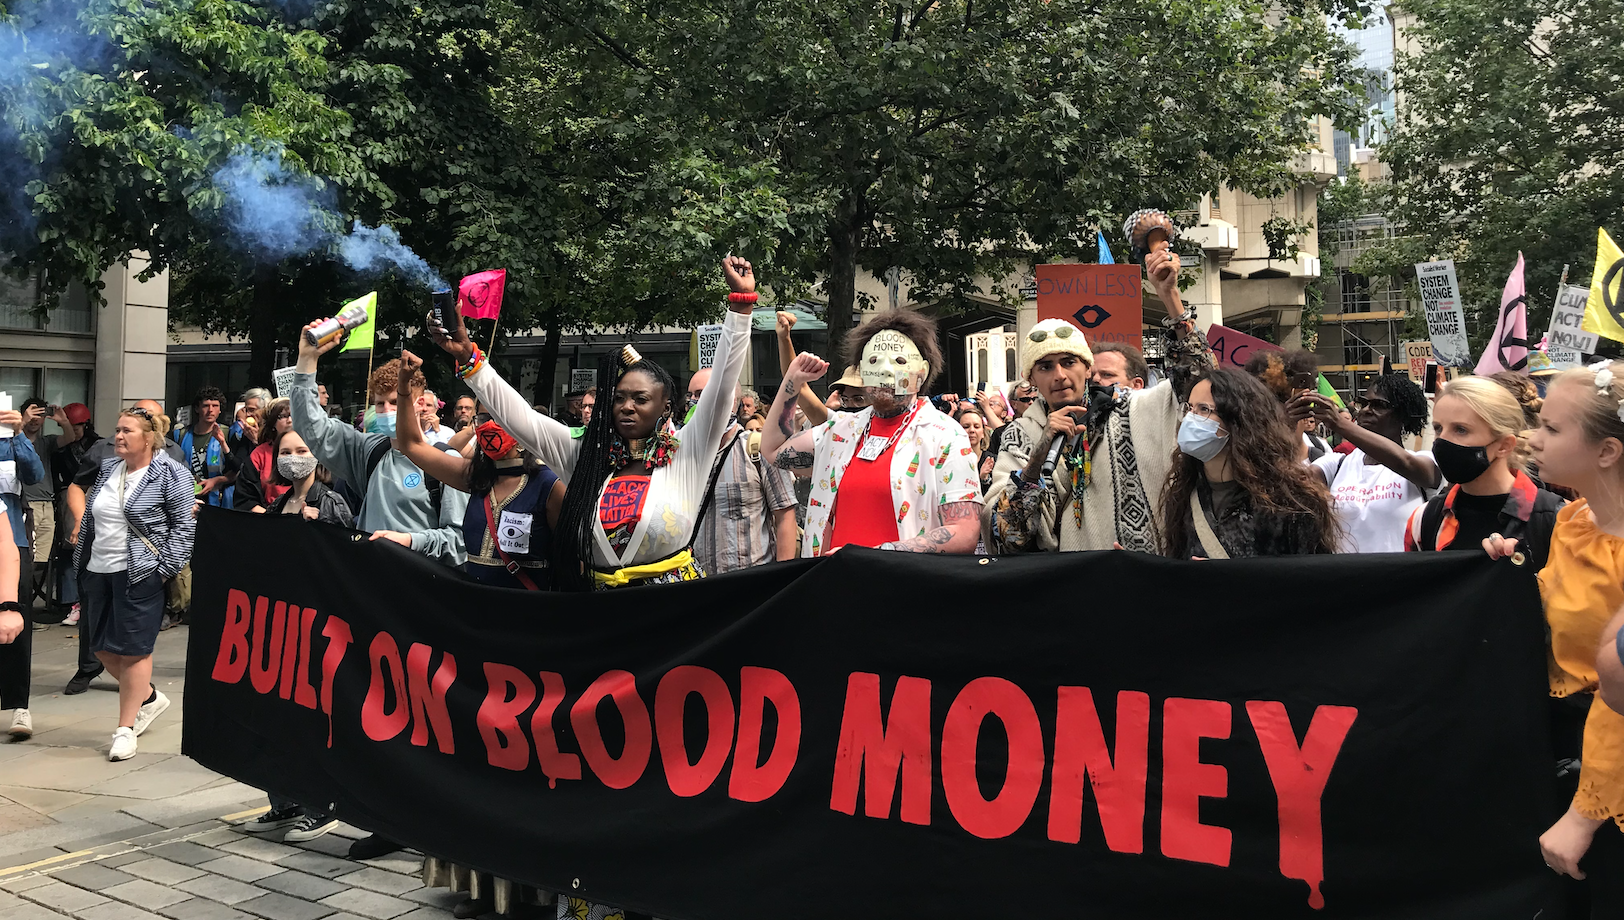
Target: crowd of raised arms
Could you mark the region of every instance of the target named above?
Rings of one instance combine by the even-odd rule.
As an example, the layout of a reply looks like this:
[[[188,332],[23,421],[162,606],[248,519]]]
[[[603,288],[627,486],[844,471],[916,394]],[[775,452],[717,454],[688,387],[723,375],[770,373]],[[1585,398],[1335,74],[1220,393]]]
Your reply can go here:
[[[1123,550],[1202,560],[1305,554],[1456,551],[1480,553],[1537,571],[1548,632],[1555,769],[1572,798],[1539,840],[1546,862],[1599,905],[1622,903],[1607,887],[1624,883],[1624,719],[1606,701],[1624,701],[1614,616],[1624,604],[1624,365],[1607,361],[1541,378],[1512,373],[1454,378],[1431,399],[1405,374],[1376,375],[1349,411],[1317,389],[1315,356],[1303,351],[1261,351],[1243,367],[1219,367],[1178,294],[1178,258],[1155,233],[1134,242],[1148,282],[1165,306],[1159,380],[1136,348],[1095,342],[1063,319],[1037,321],[1019,340],[1019,381],[1004,392],[929,397],[945,365],[933,320],[909,309],[877,313],[849,334],[839,362],[793,350],[793,314],[777,314],[783,381],[769,403],[740,388],[756,296],[752,264],[735,256],[723,261],[728,310],[712,364],[681,386],[663,365],[626,346],[557,417],[534,408],[492,367],[456,313],[425,327],[468,388],[445,425],[412,352],[378,366],[367,381],[370,406],[358,424],[336,418],[317,379],[318,359],[341,342],[302,335],[289,397],[249,390],[234,425],[221,422],[222,393],[210,387],[196,394],[189,423],[173,430],[160,405],[146,400],[118,414],[111,439],[95,435],[85,406],[51,407],[36,399],[0,416],[17,434],[0,440],[4,513],[15,537],[0,552],[0,601],[30,598],[35,559],[70,546],[82,646],[80,670],[66,692],[81,692],[105,670],[118,682],[118,715],[109,758],[123,761],[169,701],[150,684],[152,646],[171,613],[187,605],[191,542],[198,503],[340,525],[430,557],[482,584],[539,591],[602,591],[683,581],[855,547],[961,555]],[[0,617],[0,690],[18,738],[29,736],[29,632],[15,602]],[[275,798],[252,829],[308,841],[337,823],[318,806]],[[608,918],[621,910],[558,895],[559,916]],[[353,843],[356,858],[376,857],[398,845],[376,834]],[[490,909],[477,887],[458,917]],[[1430,424],[1431,449],[1414,449]],[[43,436],[46,417],[64,432]]]

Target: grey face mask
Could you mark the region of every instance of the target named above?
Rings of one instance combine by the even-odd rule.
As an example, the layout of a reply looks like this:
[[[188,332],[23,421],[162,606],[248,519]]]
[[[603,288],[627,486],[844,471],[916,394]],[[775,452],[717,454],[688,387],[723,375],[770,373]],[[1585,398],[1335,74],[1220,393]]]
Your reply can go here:
[[[292,482],[298,482],[309,476],[314,472],[317,465],[317,458],[310,454],[300,455],[289,454],[277,456],[277,470],[283,477]]]

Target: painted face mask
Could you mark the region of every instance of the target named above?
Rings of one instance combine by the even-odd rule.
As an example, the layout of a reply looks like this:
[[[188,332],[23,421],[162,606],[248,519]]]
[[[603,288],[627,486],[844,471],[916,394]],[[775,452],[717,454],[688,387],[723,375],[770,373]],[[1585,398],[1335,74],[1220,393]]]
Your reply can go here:
[[[499,425],[493,421],[488,421],[476,427],[476,439],[480,450],[492,460],[500,459],[517,445],[517,441]]]
[[[929,367],[915,344],[906,336],[893,330],[884,330],[873,336],[861,351],[858,367],[864,386],[890,390],[898,396],[916,393],[929,373]]]
[[[385,413],[377,413],[367,422],[367,432],[381,434],[393,439],[396,434],[396,412],[392,411]]]

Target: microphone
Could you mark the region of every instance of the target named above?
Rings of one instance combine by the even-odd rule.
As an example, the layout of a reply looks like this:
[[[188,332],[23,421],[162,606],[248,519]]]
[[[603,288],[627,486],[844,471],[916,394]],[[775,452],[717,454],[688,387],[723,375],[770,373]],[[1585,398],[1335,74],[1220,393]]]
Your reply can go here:
[[[1064,433],[1056,435],[1053,441],[1040,471],[1041,477],[1047,479],[1052,475],[1057,465],[1059,456],[1068,439]]]
[[[1082,419],[1073,418],[1077,421],[1077,432],[1069,438],[1063,434],[1056,435],[1040,470],[1041,477],[1046,479],[1053,475],[1063,448],[1074,448],[1088,427],[1094,423],[1112,408],[1115,390],[1090,383],[1088,389],[1088,401],[1083,404],[1088,408]]]
[[[1052,475],[1057,465],[1062,448],[1074,449],[1084,432],[1084,426],[1079,424],[1077,432],[1069,437],[1063,434],[1057,435],[1054,440],[1040,471],[1041,476],[1046,479]]]

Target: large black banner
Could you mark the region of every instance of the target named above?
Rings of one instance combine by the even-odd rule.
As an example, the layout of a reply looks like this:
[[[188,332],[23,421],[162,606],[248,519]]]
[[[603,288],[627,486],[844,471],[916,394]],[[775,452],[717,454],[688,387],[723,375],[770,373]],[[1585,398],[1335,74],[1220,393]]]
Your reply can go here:
[[[448,859],[567,894],[678,919],[935,916],[1528,918],[1552,906],[1554,876],[1542,863],[1536,839],[1561,814],[1547,738],[1544,652],[1537,591],[1528,571],[1472,553],[1186,563],[1121,552],[1001,558],[931,557],[858,550],[680,585],[563,596],[484,588],[400,547],[305,521],[204,509],[198,528],[183,751],[207,767],[308,803],[334,803],[343,818]]]

